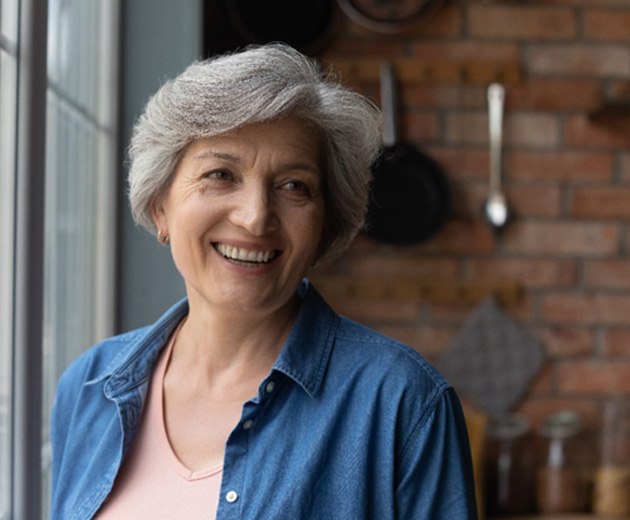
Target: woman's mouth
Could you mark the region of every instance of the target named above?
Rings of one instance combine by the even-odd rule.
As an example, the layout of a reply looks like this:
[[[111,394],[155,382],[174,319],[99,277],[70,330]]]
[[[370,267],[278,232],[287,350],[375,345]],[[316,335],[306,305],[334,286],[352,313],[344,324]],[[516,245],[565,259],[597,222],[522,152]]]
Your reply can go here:
[[[279,255],[281,251],[275,250],[252,250],[220,243],[212,243],[215,250],[225,258],[232,261],[248,264],[267,264]]]

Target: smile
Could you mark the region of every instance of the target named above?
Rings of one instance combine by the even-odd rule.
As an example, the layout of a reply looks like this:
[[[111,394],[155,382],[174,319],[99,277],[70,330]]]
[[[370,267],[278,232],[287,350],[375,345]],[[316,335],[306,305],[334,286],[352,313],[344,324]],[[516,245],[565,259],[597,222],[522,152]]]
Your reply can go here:
[[[235,261],[248,263],[265,264],[271,261],[279,255],[279,251],[267,250],[249,250],[216,242],[213,246],[224,258]]]

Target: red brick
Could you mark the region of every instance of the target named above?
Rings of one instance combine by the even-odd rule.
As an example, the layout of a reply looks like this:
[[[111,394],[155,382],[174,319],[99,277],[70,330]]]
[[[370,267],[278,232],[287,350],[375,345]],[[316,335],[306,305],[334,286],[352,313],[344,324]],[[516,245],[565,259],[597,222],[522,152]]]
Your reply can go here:
[[[368,57],[371,59],[390,59],[394,56],[403,55],[405,47],[405,41],[398,39],[393,39],[387,36],[370,33],[370,38],[355,38],[341,32],[325,50],[319,58],[324,64],[334,64],[335,59],[344,58],[349,58]]]
[[[526,82],[508,87],[506,91],[506,110],[515,109],[549,110],[554,111],[576,110],[589,111],[596,109],[600,106],[603,94],[603,86],[601,81],[590,79],[582,79],[574,78],[570,79],[556,78],[529,78]]]
[[[587,10],[584,15],[584,33],[585,37],[592,40],[607,41],[621,41],[630,42],[630,12],[625,12],[618,9],[611,10]]]
[[[359,236],[346,255],[330,269],[339,275],[389,273],[486,280],[515,279],[523,283],[523,299],[506,310],[541,339],[550,357],[519,411],[526,413],[538,425],[547,413],[570,407],[596,421],[608,377],[599,375],[593,365],[627,363],[630,355],[630,275],[627,263],[630,256],[630,228],[622,202],[630,183],[630,125],[626,120],[595,124],[588,117],[608,100],[630,99],[630,31],[626,30],[630,12],[630,0],[575,0],[452,2],[427,23],[399,34],[378,34],[344,21],[323,54],[332,62],[336,59],[411,59],[446,64],[483,62],[523,67],[522,83],[507,85],[504,163],[505,189],[517,215],[498,240],[480,218],[479,207],[486,194],[489,169],[485,86],[464,83],[462,77],[440,84],[401,82],[401,135],[417,144],[444,167],[453,191],[454,215],[434,239],[411,247],[387,246]],[[417,348],[431,359],[440,355],[476,305],[472,303],[390,302],[366,302],[347,299],[333,303],[361,320]],[[353,87],[379,102],[379,86],[377,78],[357,78]],[[571,209],[578,216],[569,221]]]
[[[444,169],[448,172],[450,178],[461,180],[487,180],[489,173],[489,156],[486,147],[482,149],[474,148],[455,148],[444,146],[437,147],[436,146],[426,147],[425,151],[441,164]]]
[[[464,302],[452,302],[448,303],[432,303],[429,307],[429,319],[432,323],[443,324],[451,324],[452,326],[461,325],[474,311],[478,303]]]
[[[568,116],[565,126],[565,140],[567,145],[574,147],[580,147],[585,149],[596,148],[611,150],[630,147],[630,135],[616,130],[608,125],[598,125],[590,121],[587,115],[583,114]]]
[[[520,220],[532,217],[541,217],[548,218],[559,217],[561,210],[561,195],[559,187],[551,186],[541,186],[519,185],[510,184],[503,187],[513,219]],[[482,207],[488,196],[488,182],[478,183],[461,183],[455,180],[451,185],[454,212],[457,216],[465,218],[482,218]]]
[[[462,301],[458,301],[439,303],[432,303],[429,310],[430,311],[429,318],[432,322],[440,323],[457,324],[461,325],[476,309],[478,305],[482,304],[483,299],[490,296],[490,292],[476,302]],[[509,305],[500,303],[502,310],[518,322],[525,326],[531,321],[533,314],[533,310],[530,298],[526,294],[516,302]]]
[[[429,108],[433,109],[437,108],[458,109],[482,109],[486,107],[485,88],[477,86],[445,85],[400,84],[400,98],[406,102],[408,109],[417,108]]]
[[[563,45],[532,45],[528,51],[526,65],[527,72],[533,75],[582,77],[619,78],[630,78],[630,51],[627,46],[619,45],[603,45],[593,46],[585,44]]]
[[[542,297],[540,306],[541,318],[548,322],[560,324],[599,325],[630,325],[630,296],[614,294],[601,294],[589,295],[564,293],[566,294],[550,294]]]
[[[550,222],[514,222],[506,228],[504,246],[506,251],[513,254],[549,254],[561,256],[571,256],[580,255],[590,257],[597,257],[606,256],[617,252],[619,237],[619,228],[614,224],[556,221]]]
[[[624,152],[620,154],[620,180],[625,184],[630,184],[630,152]]]
[[[561,189],[557,186],[541,186],[517,184],[508,184],[503,187],[512,216],[513,220],[524,220],[530,218],[554,218],[560,216],[562,210]],[[482,207],[488,196],[488,182],[463,184],[456,181],[451,184],[453,195],[453,205],[455,214],[461,217],[482,218]]]
[[[545,152],[513,151],[505,154],[506,167],[509,171],[511,178],[526,181],[548,181],[552,182],[565,181],[600,181],[607,181],[612,178],[614,162],[613,157],[610,153],[570,152]]]
[[[581,187],[575,189],[571,205],[571,215],[578,217],[590,217],[600,219],[615,219],[626,220],[630,218],[630,187],[611,186],[609,187]]]
[[[455,327],[440,327],[428,325],[399,326],[395,327],[383,325],[376,327],[379,331],[388,336],[395,338],[412,347],[419,352],[430,359],[434,360],[444,353],[456,333]]]
[[[419,317],[419,302],[389,300],[385,301],[373,300],[359,300],[348,298],[337,298],[329,297],[324,293],[322,293],[330,305],[340,313],[348,316],[358,321],[371,325],[378,323],[390,323],[405,324],[412,323]]]
[[[599,289],[630,289],[630,261],[624,260],[590,260],[585,263],[584,270],[584,281],[587,287]]]
[[[487,259],[472,259],[467,264],[467,273],[475,279],[484,280],[516,280],[527,288],[540,288],[569,287],[576,283],[577,275],[577,269],[574,261],[565,259],[555,260],[550,259],[502,258],[491,258]]]
[[[630,329],[609,329],[604,333],[602,349],[604,355],[611,357],[621,357],[630,358]]]
[[[547,416],[553,413],[564,410],[575,410],[583,417],[584,424],[588,427],[596,426],[599,422],[599,407],[597,402],[588,396],[564,396],[560,397],[554,396],[542,396],[536,395],[523,404],[517,411],[530,419],[533,429],[536,430],[544,421]]]
[[[505,145],[534,147],[547,149],[557,147],[560,142],[560,124],[556,117],[545,114],[523,113],[512,113],[504,118],[503,140]],[[446,138],[448,143],[455,145],[479,145],[488,143],[488,121],[486,113],[472,112],[456,112],[448,115],[446,122]]]
[[[473,3],[468,11],[468,26],[470,35],[483,39],[492,39],[496,38],[511,39],[546,40],[561,40],[572,39],[576,34],[576,14],[574,10],[560,7],[544,8],[537,6],[529,6]]]
[[[547,186],[520,184],[506,184],[505,189],[506,195],[511,208],[516,218],[543,217],[547,218],[560,217],[562,209],[562,193],[559,186]],[[504,178],[509,182],[510,176],[510,172],[504,172]]]
[[[348,268],[353,275],[396,276],[402,276],[406,275],[418,277],[425,277],[429,280],[436,277],[443,278],[452,278],[459,274],[461,268],[459,259],[439,257],[441,258],[420,258],[416,256],[393,250],[391,255],[367,256],[360,255],[348,258]]]
[[[538,336],[546,347],[548,354],[551,358],[564,358],[590,354],[595,350],[595,337],[594,332],[590,329],[579,327],[565,327],[559,326],[555,327],[542,328],[536,331]]]
[[[457,62],[472,61],[478,62],[483,61],[509,63],[520,63],[520,50],[518,44],[510,43],[482,42],[469,39],[456,41],[450,40],[422,40],[415,42],[411,46],[411,55],[422,59],[433,60],[440,60]]]
[[[529,399],[535,398],[538,395],[550,395],[554,389],[553,371],[550,363],[546,362],[532,380],[531,383],[528,395]]]
[[[495,239],[491,231],[480,219],[450,219],[434,238],[428,242],[415,247],[418,252],[430,253],[453,254],[475,254],[490,253],[496,247]]]
[[[463,219],[477,219],[482,217],[482,205],[487,195],[488,189],[487,182],[468,183],[462,182],[458,179],[451,180],[452,211],[454,218]]]
[[[399,140],[414,143],[431,141],[435,141],[438,135],[439,128],[437,114],[433,112],[429,113],[423,112],[404,113],[399,120],[398,136]]]
[[[411,41],[416,41],[423,38],[449,38],[457,36],[461,34],[464,24],[463,18],[460,6],[455,3],[448,3],[441,6],[439,10],[428,16],[415,28],[405,32],[400,36]]]
[[[619,393],[630,394],[630,362],[624,363],[617,361],[586,361],[567,361],[560,364],[557,368],[558,387],[561,392],[569,394],[586,395],[611,395]]]

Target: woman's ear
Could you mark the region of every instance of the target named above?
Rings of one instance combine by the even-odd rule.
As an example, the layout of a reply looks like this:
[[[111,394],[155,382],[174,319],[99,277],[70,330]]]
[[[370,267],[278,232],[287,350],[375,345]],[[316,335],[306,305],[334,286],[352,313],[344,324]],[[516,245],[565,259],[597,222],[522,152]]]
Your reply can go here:
[[[152,219],[159,233],[168,234],[168,231],[166,221],[166,212],[164,206],[164,197],[160,197],[155,199],[151,205],[151,213]]]

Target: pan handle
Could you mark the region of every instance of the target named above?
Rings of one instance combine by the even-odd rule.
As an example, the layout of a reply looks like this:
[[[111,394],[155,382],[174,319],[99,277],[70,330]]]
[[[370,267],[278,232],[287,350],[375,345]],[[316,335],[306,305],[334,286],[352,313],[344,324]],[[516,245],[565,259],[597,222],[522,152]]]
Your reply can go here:
[[[396,112],[397,108],[396,85],[393,68],[391,62],[386,61],[381,63],[380,72],[380,86],[381,108],[383,116],[383,142],[386,147],[394,146],[397,141],[397,121]]]
[[[489,86],[487,91],[489,110],[490,161],[490,192],[501,192],[502,144],[503,109],[505,94],[504,86],[498,83],[494,83]]]

